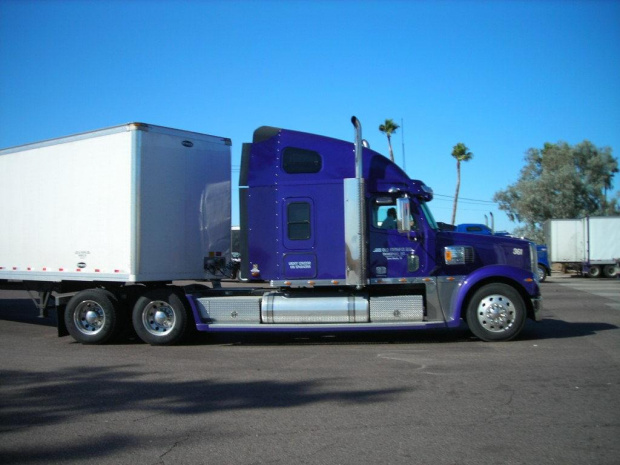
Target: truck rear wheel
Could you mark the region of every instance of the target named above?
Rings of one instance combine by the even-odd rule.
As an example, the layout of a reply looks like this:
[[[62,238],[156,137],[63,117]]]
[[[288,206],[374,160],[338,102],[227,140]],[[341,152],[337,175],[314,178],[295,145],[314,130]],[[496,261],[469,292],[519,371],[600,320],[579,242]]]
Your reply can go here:
[[[475,336],[484,341],[507,341],[517,336],[524,326],[526,318],[526,309],[522,297],[515,289],[508,285],[499,283],[485,285],[475,292],[467,308],[466,319],[469,328]]]
[[[188,331],[191,316],[185,298],[172,289],[158,289],[146,293],[138,299],[134,307],[132,318],[134,328],[138,336],[145,342],[152,345],[171,345],[181,342]]]
[[[103,344],[109,341],[119,334],[122,326],[122,319],[120,313],[120,305],[118,299],[109,291],[102,289],[89,289],[77,293],[68,303],[64,313],[64,319],[66,327],[69,333],[75,340],[84,344]]]

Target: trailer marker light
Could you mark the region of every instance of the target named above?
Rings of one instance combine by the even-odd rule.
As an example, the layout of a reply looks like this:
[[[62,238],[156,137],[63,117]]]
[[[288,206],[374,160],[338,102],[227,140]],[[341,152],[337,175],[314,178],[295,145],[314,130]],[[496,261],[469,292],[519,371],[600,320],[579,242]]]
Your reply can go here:
[[[59,271],[62,272],[65,270],[63,268],[59,268]]]
[[[95,272],[98,273],[100,272],[100,269],[95,269]]]
[[[77,267],[76,272],[81,272],[82,271],[79,267],[78,269]]]
[[[15,271],[16,270],[18,270],[18,268],[16,267],[11,268]]]

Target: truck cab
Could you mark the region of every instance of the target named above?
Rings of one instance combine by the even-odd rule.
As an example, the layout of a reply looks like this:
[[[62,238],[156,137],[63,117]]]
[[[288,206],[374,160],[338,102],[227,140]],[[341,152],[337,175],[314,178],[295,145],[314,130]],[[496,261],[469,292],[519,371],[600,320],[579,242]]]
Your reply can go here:
[[[360,125],[355,144],[326,137],[278,128],[262,127],[256,130],[251,144],[244,144],[240,179],[242,275],[250,281],[268,281],[277,291],[267,299],[272,301],[271,321],[292,324],[322,325],[360,323],[371,328],[455,327],[465,318],[476,336],[486,340],[512,339],[521,329],[527,316],[540,320],[540,292],[535,277],[536,251],[528,242],[510,237],[484,237],[440,230],[429,208],[434,192],[421,181],[410,179],[396,164],[362,144]],[[312,296],[324,298],[301,316],[299,309],[302,302],[312,301]],[[359,305],[369,307],[368,311],[355,309]],[[337,311],[348,306],[354,310]]]

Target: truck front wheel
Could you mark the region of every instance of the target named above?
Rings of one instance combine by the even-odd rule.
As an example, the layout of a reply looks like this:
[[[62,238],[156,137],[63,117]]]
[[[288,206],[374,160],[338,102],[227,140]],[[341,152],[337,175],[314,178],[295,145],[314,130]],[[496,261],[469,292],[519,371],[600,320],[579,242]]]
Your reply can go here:
[[[77,293],[68,303],[64,313],[64,319],[66,327],[69,333],[75,340],[84,344],[103,344],[111,340],[121,331],[122,323],[119,301],[111,292],[103,289],[89,289]]]
[[[138,336],[145,342],[152,345],[171,345],[181,342],[187,333],[191,316],[184,298],[172,289],[160,289],[147,292],[137,300],[133,310],[132,320],[134,328]]]
[[[469,328],[475,336],[484,341],[506,341],[515,337],[523,328],[526,318],[526,310],[524,302],[521,296],[515,289],[508,285],[499,283],[485,285],[474,293],[467,308],[466,319]]]

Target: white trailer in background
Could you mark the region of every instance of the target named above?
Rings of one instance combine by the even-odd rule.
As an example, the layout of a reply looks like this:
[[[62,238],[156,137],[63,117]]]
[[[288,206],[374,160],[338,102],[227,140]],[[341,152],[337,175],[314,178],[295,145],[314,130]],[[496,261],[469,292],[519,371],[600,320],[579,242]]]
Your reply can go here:
[[[591,277],[614,277],[619,273],[620,265],[620,217],[587,217],[582,219],[552,219],[545,222],[543,226],[546,241],[552,263],[558,263],[575,268]]]

